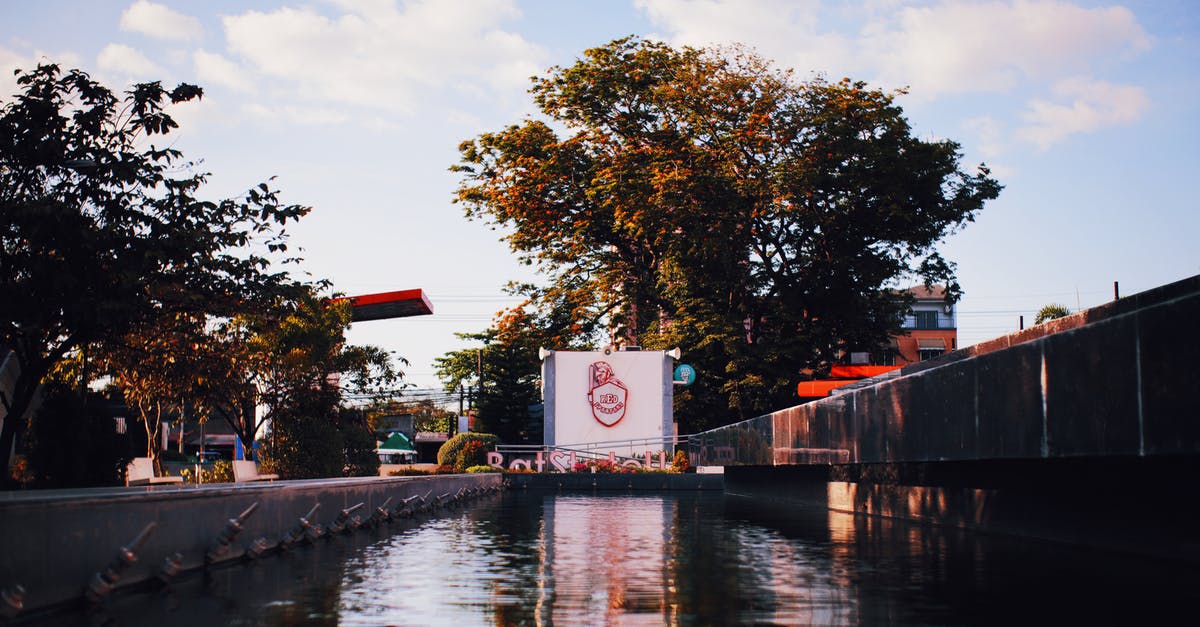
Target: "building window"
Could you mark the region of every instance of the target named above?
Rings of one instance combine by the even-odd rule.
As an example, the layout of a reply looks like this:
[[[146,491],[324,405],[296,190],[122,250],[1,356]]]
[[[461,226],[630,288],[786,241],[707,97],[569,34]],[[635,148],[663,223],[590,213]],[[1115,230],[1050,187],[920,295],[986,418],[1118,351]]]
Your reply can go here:
[[[896,365],[895,360],[895,353],[894,349],[885,349],[871,354],[871,364],[881,366],[892,366]]]
[[[916,329],[934,329],[938,328],[938,312],[934,311],[914,311],[914,325]]]
[[[926,360],[933,359],[942,355],[945,351],[942,349],[919,349],[919,358],[921,362]]]

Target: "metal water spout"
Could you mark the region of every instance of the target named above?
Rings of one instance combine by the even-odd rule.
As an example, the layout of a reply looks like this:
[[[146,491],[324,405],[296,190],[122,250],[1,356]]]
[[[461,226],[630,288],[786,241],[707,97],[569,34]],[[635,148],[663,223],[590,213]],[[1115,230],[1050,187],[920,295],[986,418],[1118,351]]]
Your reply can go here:
[[[321,506],[318,501],[308,513],[299,518],[294,528],[283,536],[280,541],[279,548],[287,550],[297,543],[307,538],[314,539],[321,536],[319,528],[313,537],[313,530],[314,526],[312,522],[313,517]]]
[[[111,592],[125,570],[137,562],[137,554],[157,526],[156,522],[151,521],[143,529],[127,546],[120,547],[114,560],[102,571],[95,574],[85,590],[85,599],[94,604],[101,603]]]
[[[380,506],[376,507],[368,523],[373,527],[375,527],[391,519],[391,513],[387,506],[392,501],[392,497],[388,497]]]
[[[25,590],[22,585],[16,584],[0,592],[0,623],[7,623],[16,617],[24,607],[24,600]]]
[[[158,571],[157,576],[158,580],[164,585],[169,585],[177,575],[181,572],[183,557],[181,553],[177,552],[165,557]]]
[[[358,517],[352,518],[351,515],[355,511],[365,505],[361,502],[348,508],[341,510],[335,520],[329,526],[330,533],[344,533],[354,531],[359,525],[356,521]]]
[[[219,532],[215,543],[206,554],[206,563],[213,563],[223,558],[229,553],[230,547],[242,530],[245,522],[258,506],[258,502],[254,502],[238,516],[227,520],[225,527]]]

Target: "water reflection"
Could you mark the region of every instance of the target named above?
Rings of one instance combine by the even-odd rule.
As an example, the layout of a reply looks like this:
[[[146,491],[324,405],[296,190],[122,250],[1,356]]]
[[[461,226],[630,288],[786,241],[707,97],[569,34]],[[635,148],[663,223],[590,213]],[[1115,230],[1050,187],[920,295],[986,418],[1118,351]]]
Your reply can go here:
[[[182,580],[171,595],[158,593],[117,598],[101,615],[60,615],[36,624],[191,625],[705,625],[976,624],[1055,623],[1090,624],[1178,622],[1195,614],[1186,601],[1200,580],[1196,566],[1152,561],[960,531],[705,493],[646,496],[591,496],[518,492],[486,499],[470,509],[337,538],[249,565],[215,571],[210,577]]]

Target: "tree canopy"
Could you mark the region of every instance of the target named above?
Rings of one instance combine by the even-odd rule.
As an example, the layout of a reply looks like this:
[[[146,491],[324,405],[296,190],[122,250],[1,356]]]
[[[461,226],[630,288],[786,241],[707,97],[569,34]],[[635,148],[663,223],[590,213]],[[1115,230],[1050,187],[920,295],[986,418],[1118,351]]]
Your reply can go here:
[[[1047,321],[1068,316],[1072,313],[1067,306],[1059,304],[1049,304],[1044,306],[1036,313],[1035,324],[1041,324]]]
[[[847,349],[882,346],[909,304],[888,289],[909,282],[944,285],[951,300],[960,293],[953,266],[936,251],[939,241],[970,221],[1001,189],[982,164],[974,174],[959,169],[960,147],[953,141],[914,138],[895,96],[856,81],[798,80],[747,50],[679,48],[628,37],[588,51],[573,66],[552,68],[530,88],[542,115],[462,143],[457,200],[468,216],[502,227],[511,248],[545,275],[545,285],[524,288],[534,308],[568,313],[571,325],[599,340],[655,348],[679,346],[708,382],[683,392],[677,414],[684,429],[744,417],[790,404],[799,371],[827,366]]]
[[[202,197],[206,177],[173,148],[154,144],[176,126],[169,108],[202,97],[201,88],[183,83],[169,90],[157,82],[134,85],[121,99],[81,71],[45,64],[18,76],[19,93],[3,101],[0,116],[0,348],[10,348],[20,368],[12,393],[1,398],[6,414],[0,439],[0,468],[7,468],[14,437],[23,427],[28,410],[45,375],[71,353],[84,353],[82,379],[87,380],[87,346],[133,337],[148,338],[139,332],[168,319],[204,324],[196,316],[225,316],[290,299],[309,288],[289,276],[286,226],[309,212],[309,207],[281,202],[273,189],[263,182],[239,198],[214,201]]]

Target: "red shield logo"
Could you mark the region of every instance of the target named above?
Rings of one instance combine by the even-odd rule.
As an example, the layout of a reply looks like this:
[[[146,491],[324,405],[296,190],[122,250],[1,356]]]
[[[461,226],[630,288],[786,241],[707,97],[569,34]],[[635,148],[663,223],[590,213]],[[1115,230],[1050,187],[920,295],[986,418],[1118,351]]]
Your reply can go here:
[[[615,380],[611,380],[592,389],[588,396],[593,415],[596,420],[607,427],[614,427],[624,416],[626,411],[628,398],[628,391],[623,384]]]
[[[603,360],[592,364],[589,372],[591,387],[588,393],[588,401],[595,419],[606,427],[613,427],[625,416],[628,400],[628,391],[621,381],[615,377],[611,366]]]

